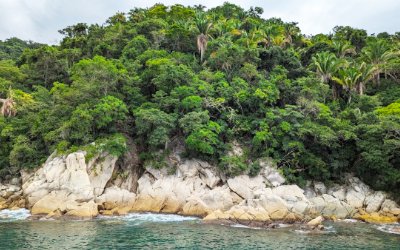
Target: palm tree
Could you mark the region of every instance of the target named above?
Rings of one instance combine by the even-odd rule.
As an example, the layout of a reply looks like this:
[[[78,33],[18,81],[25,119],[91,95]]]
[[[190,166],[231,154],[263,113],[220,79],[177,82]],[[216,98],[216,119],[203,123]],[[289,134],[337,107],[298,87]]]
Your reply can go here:
[[[290,41],[286,38],[284,36],[280,35],[280,36],[273,37],[271,40],[272,45],[277,46],[279,46],[283,48],[284,47],[286,43],[290,43]]]
[[[216,25],[214,25],[213,32],[211,32],[217,36],[226,37],[227,37],[231,35],[240,35],[241,33],[239,29],[240,29],[241,22],[237,19],[228,19],[230,20],[225,19],[221,19],[217,21]]]
[[[347,91],[353,90],[355,89],[362,74],[358,69],[348,67],[350,68],[343,68],[345,69],[339,71],[339,77],[332,77],[332,80],[344,86]]]
[[[204,12],[199,12],[201,13],[197,13],[192,27],[196,32],[198,34],[197,39],[197,46],[201,56],[201,61],[203,60],[203,56],[205,51],[207,47],[207,42],[210,36],[209,31],[210,33],[210,28],[212,25],[211,19],[206,16]]]
[[[386,64],[392,59],[394,59],[398,57],[399,53],[399,51],[392,48],[386,41],[382,39],[378,40],[374,39],[367,42],[367,46],[362,49],[362,51],[364,54],[364,60],[369,63],[381,69],[385,69]],[[379,73],[375,73],[376,81],[380,82],[379,81]]]
[[[320,76],[323,83],[327,83],[328,81],[332,79],[333,74],[335,74],[339,69],[341,67],[347,64],[347,61],[342,59],[338,59],[335,54],[332,53],[327,51],[316,53],[316,57],[312,57],[312,64],[309,66],[315,66],[317,70],[318,75]]]
[[[148,11],[150,10],[146,9],[140,8],[135,7],[134,9],[130,10],[129,14],[129,18],[130,22],[136,23],[144,21],[147,17]]]
[[[362,52],[365,54],[364,59],[368,62],[374,65],[383,64],[389,61],[390,59],[394,59],[399,54],[398,51],[394,51],[390,45],[384,40],[375,40],[375,39],[367,42],[367,46],[362,49]]]
[[[321,52],[316,54],[316,57],[312,57],[312,62],[310,66],[312,67],[316,67],[317,74],[318,74],[321,79],[321,82],[326,83],[328,83],[331,79],[332,81],[332,76],[342,67],[346,65],[347,65],[347,61],[343,59],[338,59],[333,53],[326,51],[325,52]],[[332,82],[332,86],[333,94],[334,99],[338,99],[340,94],[340,87],[336,85],[338,84],[336,82]]]
[[[312,36],[310,40],[311,44],[324,43],[331,44],[331,41],[327,35],[323,34],[316,34],[318,35]]]
[[[356,52],[355,47],[350,44],[349,42],[340,40],[333,40],[332,42],[332,46],[333,46],[336,52],[336,56],[339,58],[343,58],[346,54],[356,54]]]
[[[247,48],[253,47],[257,47],[259,43],[266,42],[266,40],[263,36],[261,31],[256,28],[247,33],[244,29],[240,32],[241,36],[241,39],[238,41],[245,40],[246,40],[247,45]],[[236,30],[234,30],[230,33],[235,34]]]
[[[293,43],[292,39],[292,35],[293,36],[297,35],[300,31],[300,29],[294,24],[296,23],[286,23],[282,25],[281,28],[283,35],[290,45],[291,44]]]
[[[271,44],[272,44],[272,41],[275,37],[283,35],[282,34],[282,29],[279,28],[279,26],[272,24],[271,24],[264,26],[262,29],[263,34],[266,40],[266,43]]]
[[[122,23],[126,21],[125,13],[121,12],[118,12],[117,14],[109,18],[106,22],[106,23],[113,24],[118,24]]]
[[[16,116],[16,111],[15,107],[14,109],[15,103],[13,100],[13,94],[11,86],[10,86],[8,98],[4,99],[0,99],[0,102],[3,103],[3,104],[0,109],[0,115],[2,115],[4,117],[8,116],[8,117],[12,116]]]
[[[186,30],[190,30],[192,26],[192,24],[191,20],[187,20],[179,19],[181,20],[177,20],[175,23],[180,26]]]
[[[359,87],[358,91],[360,95],[363,95],[364,93],[365,88],[365,84],[371,80],[372,80],[375,75],[379,74],[380,70],[379,68],[370,64],[368,64],[365,62],[364,62],[359,66],[359,70],[361,73],[360,81],[359,83]]]
[[[358,84],[358,82],[360,78],[362,75],[362,73],[355,68],[346,68],[344,69],[339,71],[340,78],[336,77],[332,77],[332,80],[340,84],[345,87],[346,91],[354,90]],[[349,95],[349,104],[351,101],[351,95]]]

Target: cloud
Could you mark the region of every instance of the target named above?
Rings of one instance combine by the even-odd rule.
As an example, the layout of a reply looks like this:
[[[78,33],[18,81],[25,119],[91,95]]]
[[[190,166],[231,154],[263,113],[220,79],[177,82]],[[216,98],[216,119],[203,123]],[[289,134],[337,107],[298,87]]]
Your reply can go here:
[[[178,3],[185,5],[193,5],[198,3],[186,0],[178,2],[174,0],[167,0],[163,1],[157,0],[140,1],[134,0],[71,0],[67,1],[59,0],[0,0],[0,40],[12,37],[16,37],[26,40],[33,40],[38,42],[54,44],[56,39],[61,41],[62,37],[57,31],[67,26],[82,22],[90,24],[97,23],[102,24],[109,17],[119,11],[126,12],[135,7],[150,7],[158,2],[162,2],[166,5],[172,5]],[[286,21],[297,21],[304,34],[330,33],[335,25],[350,26],[367,30],[369,34],[386,31],[392,33],[399,31],[400,15],[400,0],[382,0],[378,2],[374,0],[337,0],[333,1],[323,0],[305,0],[301,1],[295,0],[278,1],[274,0],[234,0],[230,2],[247,9],[251,6],[259,6],[264,8],[263,18],[279,17]],[[224,0],[205,0],[200,3],[210,8],[223,4]]]
[[[329,33],[335,25],[348,26],[367,30],[370,33],[379,33],[385,31],[392,33],[399,31],[400,15],[398,15],[400,8],[400,1],[396,0],[382,0],[378,3],[374,0],[337,0],[333,1],[319,0],[296,1],[293,0],[289,1],[285,1],[284,4],[277,4],[272,8],[268,9],[264,8],[265,14],[280,17],[286,21],[297,21],[303,33],[308,34]]]

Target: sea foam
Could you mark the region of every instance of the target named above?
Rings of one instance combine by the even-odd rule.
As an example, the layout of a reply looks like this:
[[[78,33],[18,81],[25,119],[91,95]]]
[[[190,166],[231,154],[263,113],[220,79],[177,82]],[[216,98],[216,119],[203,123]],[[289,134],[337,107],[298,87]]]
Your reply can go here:
[[[19,220],[24,220],[31,215],[29,210],[28,209],[24,209],[14,210],[5,209],[5,210],[0,211],[0,223],[3,222],[7,222]]]
[[[137,224],[140,224],[146,222],[174,222],[191,221],[195,221],[200,219],[196,217],[189,217],[172,214],[166,214],[144,213],[132,213],[125,216],[109,217],[104,217],[106,216],[99,217],[99,219],[112,220],[120,220],[132,222],[137,222]]]
[[[396,234],[400,234],[400,232],[395,232],[391,230],[394,229],[400,229],[400,228],[399,224],[393,224],[389,225],[382,225],[377,227],[378,230],[386,233]]]

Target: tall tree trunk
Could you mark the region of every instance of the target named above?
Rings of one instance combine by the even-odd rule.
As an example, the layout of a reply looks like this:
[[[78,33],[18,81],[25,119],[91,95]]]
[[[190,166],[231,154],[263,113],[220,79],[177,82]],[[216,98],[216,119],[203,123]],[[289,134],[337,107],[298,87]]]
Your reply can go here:
[[[342,89],[343,89],[342,85],[339,84],[331,80],[329,80],[330,85],[332,86],[332,90],[333,98],[335,99],[339,99],[341,94]]]
[[[203,60],[204,46],[202,42],[200,51],[201,55],[201,63]]]
[[[364,82],[360,82],[359,87],[359,93],[360,95],[364,95],[365,85],[365,83]]]

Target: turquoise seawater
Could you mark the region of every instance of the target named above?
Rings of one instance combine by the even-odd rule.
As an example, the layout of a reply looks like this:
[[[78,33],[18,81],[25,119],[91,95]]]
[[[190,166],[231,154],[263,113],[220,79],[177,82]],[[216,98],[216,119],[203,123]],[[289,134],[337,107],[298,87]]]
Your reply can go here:
[[[184,217],[176,215],[146,214],[131,214],[125,217],[109,218],[100,218],[90,221],[29,221],[24,219],[29,215],[29,211],[25,210],[12,211],[4,210],[0,214],[0,249],[400,249],[400,235],[391,233],[390,228],[400,228],[400,225],[380,226],[351,221],[344,221],[336,223],[324,223],[326,229],[322,231],[304,232],[297,230],[299,226],[282,227],[274,229],[253,229],[240,226],[219,226],[203,225],[197,218]]]

